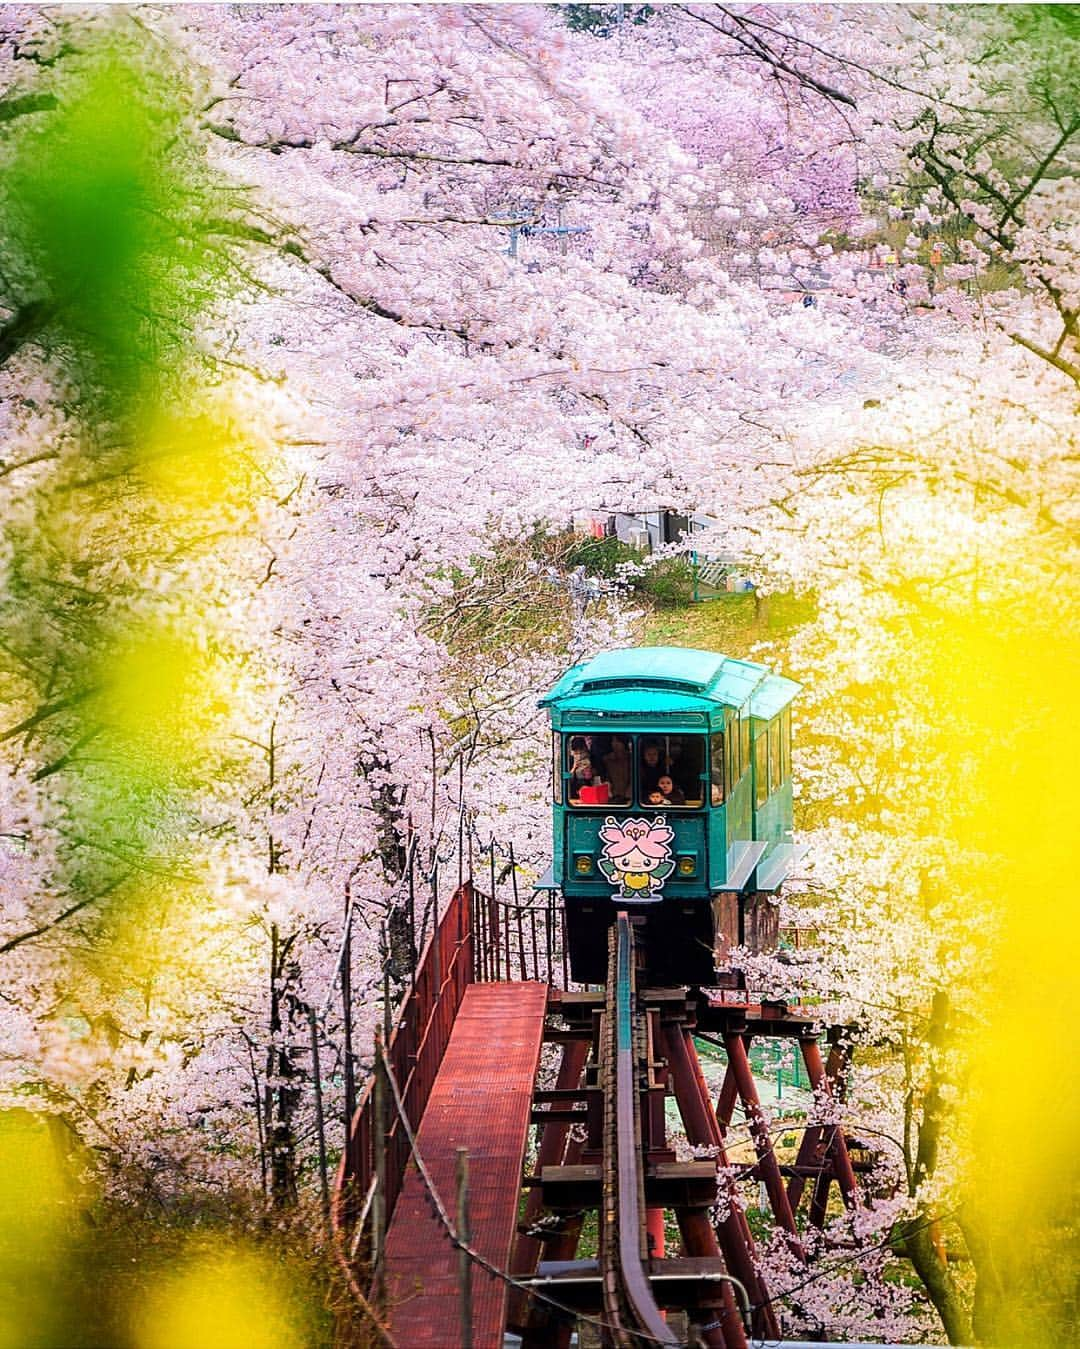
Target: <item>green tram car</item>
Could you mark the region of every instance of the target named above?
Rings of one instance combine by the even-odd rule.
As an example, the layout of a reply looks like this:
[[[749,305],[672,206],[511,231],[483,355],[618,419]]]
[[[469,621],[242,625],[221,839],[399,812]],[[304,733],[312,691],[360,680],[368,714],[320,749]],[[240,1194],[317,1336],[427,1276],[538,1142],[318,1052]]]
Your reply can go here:
[[[568,670],[538,704],[549,712],[553,736],[553,863],[538,888],[561,890],[564,898],[571,971],[577,981],[594,983],[606,980],[608,927],[621,907],[638,917],[648,976],[653,982],[711,985],[733,944],[761,952],[775,949],[778,933],[776,893],[797,858],[792,839],[791,702],[802,687],[756,663],[694,649],[654,647],[610,651]]]

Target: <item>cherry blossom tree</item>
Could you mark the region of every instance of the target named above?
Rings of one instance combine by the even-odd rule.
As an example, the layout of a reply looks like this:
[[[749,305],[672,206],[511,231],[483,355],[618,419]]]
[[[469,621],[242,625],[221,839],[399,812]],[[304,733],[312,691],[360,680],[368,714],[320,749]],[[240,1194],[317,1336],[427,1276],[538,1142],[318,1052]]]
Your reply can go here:
[[[948,1036],[979,1017],[977,930],[991,932],[979,847],[949,844],[959,769],[942,737],[948,705],[920,650],[1039,589],[1055,622],[1068,616],[1073,540],[1075,253],[1068,208],[1075,174],[1067,54],[1035,39],[1062,18],[955,7],[950,23],[910,8],[669,6],[594,32],[547,8],[467,6],[5,10],[0,128],[11,185],[5,194],[0,369],[4,395],[3,814],[3,1091],[53,1111],[108,1155],[127,1194],[261,1184],[281,1206],[304,1194],[312,1165],[311,1028],[328,1056],[327,1106],[340,1117],[351,1073],[363,1071],[411,839],[431,858],[456,815],[460,764],[481,826],[512,841],[523,868],[542,869],[547,838],[547,746],[534,698],[575,652],[632,641],[639,616],[612,594],[575,617],[560,579],[557,539],[576,513],[663,507],[708,511],[719,523],[703,546],[746,555],[762,582],[815,592],[819,613],[782,654],[809,687],[800,768],[815,861],[801,919],[821,908],[824,943],[807,966],[755,970],[787,992],[795,979],[874,1046],[856,1061],[851,1111],[881,1142],[883,1192],[850,1230],[883,1325],[917,1333],[918,1315],[885,1277],[895,1250],[909,1257],[954,1339],[969,1329],[936,1229],[955,1208],[964,1142],[939,1108],[960,1077]],[[791,1293],[804,1325],[855,1333],[870,1301],[844,1272]],[[55,184],[101,116],[129,180]],[[113,271],[88,272],[80,229],[112,239],[110,189],[142,193]],[[99,71],[136,90],[141,135],[127,147]],[[912,231],[896,275],[872,266],[891,208]],[[942,229],[959,261],[931,264],[924,237]],[[341,980],[358,1010],[350,1047],[342,1023]],[[31,167],[44,150],[59,170],[47,191]],[[893,287],[900,274],[926,302],[918,315]],[[974,295],[956,270],[962,258],[984,279]],[[775,1252],[777,1288],[800,1282]]]

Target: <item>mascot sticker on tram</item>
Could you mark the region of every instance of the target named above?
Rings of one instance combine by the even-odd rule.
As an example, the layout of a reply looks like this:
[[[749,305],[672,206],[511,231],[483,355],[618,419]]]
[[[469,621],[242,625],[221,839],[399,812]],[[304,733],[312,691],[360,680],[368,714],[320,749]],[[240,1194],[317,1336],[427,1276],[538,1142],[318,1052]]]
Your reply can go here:
[[[664,881],[671,875],[675,868],[670,845],[675,834],[662,815],[653,819],[631,818],[620,821],[609,815],[598,833],[604,844],[598,868],[617,889],[613,897],[643,902],[659,900]]]

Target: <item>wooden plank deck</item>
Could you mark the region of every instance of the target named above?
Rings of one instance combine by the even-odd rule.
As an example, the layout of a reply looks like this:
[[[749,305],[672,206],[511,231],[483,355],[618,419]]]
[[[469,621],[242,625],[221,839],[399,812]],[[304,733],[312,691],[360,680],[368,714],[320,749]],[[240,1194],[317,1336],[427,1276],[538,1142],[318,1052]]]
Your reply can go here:
[[[500,1269],[508,1270],[517,1219],[523,1160],[548,992],[547,984],[529,983],[474,984],[467,989],[417,1135],[417,1146],[447,1212],[455,1219],[455,1149],[466,1148],[469,1153],[469,1208],[473,1247]],[[387,1236],[386,1264],[390,1330],[401,1349],[459,1349],[461,1342],[461,1306],[457,1267],[458,1257],[427,1199],[424,1184],[414,1165],[410,1162]],[[502,1349],[507,1286],[473,1264],[473,1349]]]

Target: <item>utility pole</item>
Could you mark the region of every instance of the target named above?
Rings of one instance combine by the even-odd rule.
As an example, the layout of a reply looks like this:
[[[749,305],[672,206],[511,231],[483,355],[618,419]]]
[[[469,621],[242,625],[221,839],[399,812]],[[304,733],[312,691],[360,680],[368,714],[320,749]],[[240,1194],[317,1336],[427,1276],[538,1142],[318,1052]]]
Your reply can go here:
[[[572,661],[577,661],[587,648],[588,640],[586,621],[589,605],[601,595],[602,587],[598,578],[588,576],[584,567],[579,565],[565,576],[552,566],[545,568],[546,575],[552,583],[565,589],[571,600],[571,628],[570,653]]]
[[[519,239],[542,235],[549,235],[558,238],[561,253],[566,254],[566,236],[589,233],[591,228],[587,226],[567,226],[562,224],[562,207],[561,202],[557,207],[556,223],[553,227],[529,222],[527,210],[490,215],[489,219],[508,228],[508,243],[504,254],[515,262],[519,260]]]

